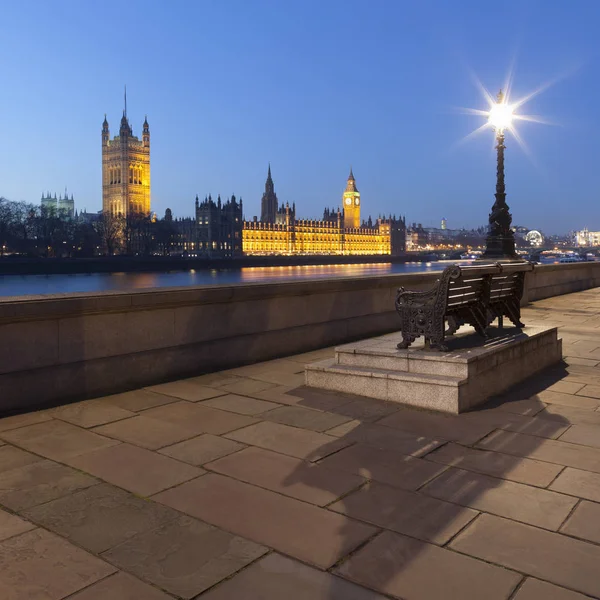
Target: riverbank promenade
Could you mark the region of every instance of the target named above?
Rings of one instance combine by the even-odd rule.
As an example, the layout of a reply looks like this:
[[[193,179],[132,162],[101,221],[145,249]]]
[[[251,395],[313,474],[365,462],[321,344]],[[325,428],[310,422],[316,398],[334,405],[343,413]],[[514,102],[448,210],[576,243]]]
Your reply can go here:
[[[557,325],[563,341],[564,365],[544,372],[477,411],[453,417],[407,409],[399,405],[303,387],[305,363],[333,356],[329,348],[66,406],[0,419],[0,597],[4,600],[165,600],[174,598],[220,600],[583,600],[600,596],[600,288],[534,302],[522,311],[526,324]]]

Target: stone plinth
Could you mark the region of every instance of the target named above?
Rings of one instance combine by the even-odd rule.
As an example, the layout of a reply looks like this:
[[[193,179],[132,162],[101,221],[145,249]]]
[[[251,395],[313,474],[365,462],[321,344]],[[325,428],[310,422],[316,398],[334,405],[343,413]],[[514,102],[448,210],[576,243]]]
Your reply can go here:
[[[557,337],[557,327],[527,327],[522,330],[508,328],[501,330],[489,328],[490,337],[484,341],[470,328],[464,328],[456,335],[446,341],[449,351],[444,352],[425,350],[422,339],[406,350],[400,350],[395,347],[402,337],[400,332],[337,347],[334,358],[307,365],[305,373],[307,386],[355,394],[450,413],[460,413],[468,410],[562,359],[562,343]]]

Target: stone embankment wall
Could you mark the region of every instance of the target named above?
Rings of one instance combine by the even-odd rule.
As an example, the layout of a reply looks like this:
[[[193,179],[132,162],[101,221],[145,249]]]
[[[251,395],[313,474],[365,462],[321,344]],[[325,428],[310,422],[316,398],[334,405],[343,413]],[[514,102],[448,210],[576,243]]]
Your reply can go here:
[[[434,283],[438,273],[424,273],[296,282],[169,289],[0,300],[0,412],[103,395],[333,345],[397,330],[398,318],[394,311],[396,288],[426,289]],[[600,286],[600,263],[575,263],[571,264],[540,266],[527,276],[524,302]]]

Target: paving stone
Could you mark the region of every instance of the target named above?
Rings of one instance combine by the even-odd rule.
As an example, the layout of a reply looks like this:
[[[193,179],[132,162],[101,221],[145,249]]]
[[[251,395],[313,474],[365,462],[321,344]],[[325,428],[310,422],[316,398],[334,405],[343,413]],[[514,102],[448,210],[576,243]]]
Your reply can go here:
[[[48,532],[40,529],[36,529],[0,542],[0,598],[8,600],[60,600],[109,575],[115,571],[114,567]]]
[[[389,402],[373,399],[366,400],[362,399],[357,399],[339,406],[335,408],[334,413],[364,422],[372,422],[388,415],[396,413],[401,408],[398,404],[393,402]]]
[[[445,467],[441,467],[421,459],[360,444],[356,444],[341,450],[322,460],[319,464],[334,469],[340,470],[394,486],[410,490],[415,490],[445,470]]]
[[[103,449],[83,455],[66,459],[68,463],[77,468],[94,475],[108,482],[143,496],[148,496],[203,474],[202,470],[150,451],[123,443],[113,447]]]
[[[233,394],[228,394],[202,402],[202,406],[207,406],[218,409],[245,415],[253,416],[276,408],[281,405],[275,403]]]
[[[598,564],[600,564],[600,547],[559,534],[490,515],[481,515],[450,544],[453,549],[492,562],[573,590],[594,596],[600,596],[600,579],[598,575]]]
[[[442,441],[376,424],[364,423],[353,421],[328,431],[328,435],[336,436],[348,443],[358,443],[405,455],[421,456],[426,454],[441,445]]]
[[[583,384],[573,382],[560,381],[546,388],[550,391],[554,391],[570,394],[576,394],[583,386]]]
[[[193,465],[199,466],[238,451],[246,447],[245,445],[231,440],[209,434],[202,435],[161,449],[160,453]]]
[[[300,386],[305,383],[305,377],[304,372],[296,374],[288,370],[270,370],[247,375],[248,378],[276,385],[293,385]]]
[[[7,445],[0,447],[0,472],[6,471],[21,467],[42,460],[39,456],[26,452],[18,448]]]
[[[547,487],[556,477],[563,467],[545,462],[524,458],[520,458],[497,452],[492,452],[465,447],[453,443],[449,443],[427,455],[426,459],[442,464],[461,468],[466,470],[539,487]]]
[[[589,502],[584,500],[578,506],[561,529],[563,533],[594,542],[600,545],[600,504]]]
[[[591,359],[578,357],[568,356],[567,361],[568,365],[578,365],[594,367],[599,364],[597,359]]]
[[[129,411],[136,412],[142,411],[154,407],[176,402],[179,400],[175,397],[162,394],[144,389],[141,389],[109,396],[102,398],[102,401],[112,404]]]
[[[145,388],[147,391],[174,397],[193,402],[200,401],[223,395],[227,392],[217,390],[213,388],[204,386],[195,379],[190,379],[177,381]]]
[[[539,418],[550,420],[556,420],[564,424],[587,424],[600,426],[600,415],[596,410],[584,409],[573,407],[569,407],[556,404],[549,404],[544,410],[539,413]]]
[[[104,553],[103,557],[112,563],[171,593],[184,598],[191,598],[229,576],[266,553],[269,549],[187,517],[183,516],[156,529],[139,535]]]
[[[216,474],[208,474],[202,477],[157,495],[153,499],[231,532],[275,549],[285,554],[322,568],[328,568],[371,536],[376,531],[373,527],[359,523],[333,512],[269,491]]]
[[[546,404],[535,396],[527,399],[511,399],[510,396],[501,402],[497,401],[496,405],[496,409],[525,416],[533,416],[545,408]]]
[[[172,600],[172,596],[168,595],[154,587],[144,583],[128,574],[119,572],[77,593],[69,598],[69,600]]]
[[[552,484],[549,488],[557,491],[594,501],[600,502],[600,474],[567,467]]]
[[[433,497],[545,528],[557,530],[567,517],[577,502],[574,498],[550,491],[459,469],[451,468],[443,473],[423,488],[422,492]]]
[[[134,416],[134,413],[109,403],[95,400],[80,402],[65,405],[50,410],[49,413],[53,418],[68,422],[74,425],[85,428],[89,428],[124,419]]]
[[[554,391],[544,390],[534,397],[547,404],[556,404],[560,405],[586,409],[596,409],[599,405],[598,401],[592,398],[585,397],[584,395],[576,395],[558,392]]]
[[[270,411],[261,417],[267,420],[305,429],[322,432],[337,426],[350,420],[349,417],[341,416],[337,414],[310,409],[295,405],[297,406],[284,406]]]
[[[38,411],[23,414],[0,418],[0,432],[6,431],[51,420],[51,417],[47,411]]]
[[[514,598],[514,600],[589,600],[589,597],[565,589],[536,579],[528,578],[520,588]]]
[[[520,575],[427,543],[386,531],[372,541],[337,568],[335,572],[357,583],[404,600],[483,600],[505,600],[521,579]]]
[[[78,490],[97,484],[97,480],[90,476],[63,465],[58,464],[51,461],[44,460],[22,467],[0,473],[0,504],[5,506],[15,511],[20,511],[66,495]]]
[[[194,436],[195,434],[192,430],[153,418],[148,418],[141,415],[132,418],[95,428],[94,431],[100,434],[152,450],[171,445]]]
[[[328,504],[364,483],[365,479],[361,477],[325,467],[259,448],[251,447],[206,465],[206,469],[301,500],[322,506]]]
[[[590,397],[588,398],[600,399],[600,386],[596,385],[585,385],[582,389],[577,392],[577,396]],[[599,405],[597,403],[596,407]]]
[[[316,461],[350,444],[348,440],[340,439],[320,433],[271,422],[262,422],[228,434],[226,437],[233,440],[300,458]]]
[[[395,413],[380,420],[377,425],[383,425],[415,434],[438,439],[457,441],[466,444],[473,444],[495,429],[495,425],[482,424],[470,421],[460,416],[445,415],[408,409],[401,409]]]
[[[336,409],[358,398],[358,397],[346,394],[302,386],[293,390],[290,394],[298,398],[297,404],[303,407],[332,412],[336,412]]]
[[[202,596],[202,600],[369,600],[385,600],[385,598],[377,593],[355,585],[332,574],[315,569],[288,558],[272,553],[256,562],[229,580],[219,585]]]
[[[262,391],[249,393],[248,396],[285,405],[294,405],[302,399],[297,396],[293,395],[294,390],[296,389],[295,386],[276,386]]]
[[[161,420],[192,431],[196,434],[205,433],[220,435],[256,423],[256,420],[250,417],[219,410],[200,405],[182,401],[177,403],[150,409],[144,412],[145,417]]]
[[[240,381],[219,385],[219,390],[237,394],[246,394],[265,390],[276,386],[276,383],[270,383],[253,379],[244,378]]]
[[[486,426],[545,438],[554,439],[558,437],[568,428],[569,424],[565,421],[557,419],[552,420],[541,418],[540,415],[547,409],[543,409],[538,415],[531,417],[514,414],[498,410],[479,410],[459,415],[466,422],[478,423],[482,426]]]
[[[498,431],[493,433],[478,444],[479,448],[505,453],[517,456],[527,457],[562,465],[600,473],[600,449],[593,448],[569,443],[558,440],[543,439],[533,436],[502,431]]]
[[[50,459],[59,460],[115,445],[119,442],[80,428],[68,423],[54,419],[53,420],[4,432],[0,435],[7,441],[35,453]]]
[[[34,529],[36,525],[17,516],[0,509],[0,541],[1,541]]]
[[[475,511],[412,492],[402,490],[373,482],[354,492],[329,507],[331,509],[352,518],[368,522],[380,527],[436,544],[443,545],[472,520],[479,513]]]
[[[155,528],[180,516],[177,512],[154,502],[138,498],[131,494],[107,484],[101,484],[22,512],[25,517],[96,554],[109,549],[139,533]]]

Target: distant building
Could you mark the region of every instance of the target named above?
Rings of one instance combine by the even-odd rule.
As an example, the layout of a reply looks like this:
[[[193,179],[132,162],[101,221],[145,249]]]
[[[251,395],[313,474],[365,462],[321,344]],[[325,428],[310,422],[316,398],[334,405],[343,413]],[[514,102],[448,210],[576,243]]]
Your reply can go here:
[[[197,230],[198,251],[208,256],[231,257],[237,257],[242,255],[243,206],[241,197],[237,202],[235,194],[223,204],[219,195],[216,204],[210,195],[201,203],[196,196],[195,210]]]
[[[278,200],[274,190],[274,186],[271,174],[270,164],[269,163],[267,179],[265,185],[265,191],[263,194],[261,201],[261,214],[260,221],[266,223],[275,223],[277,218],[278,208]]]
[[[386,218],[380,217],[374,225],[370,217],[367,223],[360,223],[361,202],[355,179],[351,169],[342,198],[343,211],[325,208],[322,220],[297,220],[295,203],[279,206],[275,195],[270,165],[261,205],[261,220],[246,221],[243,223],[242,244],[244,255],[308,254],[333,254],[379,255],[400,254],[405,251],[405,219]]]
[[[57,197],[56,192],[53,198],[49,192],[41,197],[41,206],[47,217],[56,216],[61,218],[70,219],[74,218],[75,212],[73,193],[69,199],[66,189],[64,197],[61,195]]]
[[[150,194],[150,134],[147,119],[143,122],[142,140],[135,137],[128,121],[125,101],[125,108],[120,126],[119,135],[110,140],[109,125],[105,116],[102,128],[102,184],[103,212],[118,215],[126,216],[133,213],[148,215],[151,211]]]
[[[447,228],[447,221],[445,217],[444,216],[441,220],[441,228],[442,230],[446,230]]]
[[[588,247],[596,247],[600,246],[600,231],[590,231],[586,228],[582,229],[584,230],[576,231],[574,235],[575,239],[575,243],[577,246]]]

